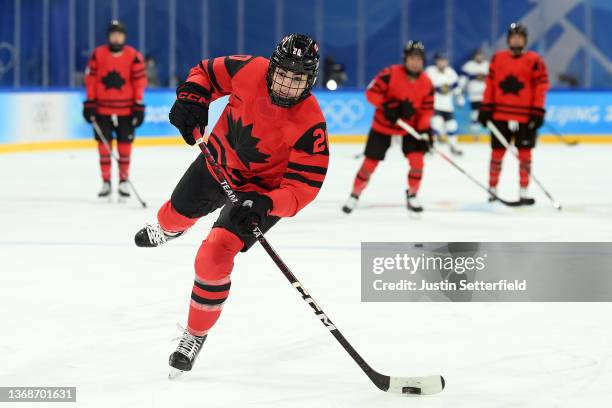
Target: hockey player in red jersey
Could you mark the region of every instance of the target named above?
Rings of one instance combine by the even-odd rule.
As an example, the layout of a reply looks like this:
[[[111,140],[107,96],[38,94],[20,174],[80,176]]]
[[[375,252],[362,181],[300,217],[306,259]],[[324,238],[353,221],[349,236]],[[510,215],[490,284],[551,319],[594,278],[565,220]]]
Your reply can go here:
[[[252,233],[255,224],[265,233],[282,218],[294,216],[314,199],[322,186],[327,170],[329,154],[326,124],[317,101],[310,91],[317,79],[319,60],[318,46],[314,40],[304,35],[292,34],[279,43],[270,59],[240,55],[205,59],[192,69],[185,83],[177,88],[177,99],[170,112],[170,122],[177,127],[187,143],[194,146],[194,129],[208,125],[208,105],[220,96],[229,95],[229,101],[208,139],[208,147],[231,186],[246,205],[235,207],[226,204],[226,194],[202,154],[193,162],[175,188],[170,199],[158,210],[158,224],[148,225],[135,235],[136,245],[143,247],[158,246],[181,235],[203,217],[222,207],[220,214],[198,251],[195,262],[195,280],[191,295],[187,326],[175,352],[170,355],[171,375],[190,370],[210,329],[217,321],[230,290],[234,257],[241,251],[247,251],[256,241]]]
[[[342,208],[345,213],[351,213],[356,206],[359,198],[380,161],[384,160],[393,135],[402,135],[402,150],[408,161],[410,168],[407,179],[408,188],[406,191],[407,207],[410,211],[421,212],[422,208],[416,197],[420,186],[424,165],[424,155],[433,141],[430,123],[433,113],[434,89],[431,81],[423,71],[425,62],[425,47],[420,41],[409,41],[404,48],[404,63],[390,66],[382,70],[371,82],[366,91],[366,96],[369,102],[376,107],[375,113],[365,148],[365,158],[354,180],[352,191],[348,200]],[[428,133],[429,141],[418,141],[394,123],[401,118],[420,133]]]
[[[544,60],[535,52],[526,50],[528,36],[526,27],[518,23],[513,23],[509,26],[507,38],[509,49],[498,52],[492,57],[482,105],[479,114],[479,120],[484,126],[491,120],[510,143],[513,138],[519,154],[520,202],[533,203],[533,199],[527,194],[530,177],[532,150],[536,145],[537,131],[543,124],[545,112],[545,98],[549,85],[547,70]],[[492,135],[492,149],[489,174],[489,187],[496,194],[505,150],[504,146]]]
[[[87,99],[84,103],[83,116],[88,123],[96,122],[106,140],[112,145],[113,133],[116,135],[119,158],[119,180],[118,191],[120,198],[128,198],[130,194],[127,181],[129,176],[130,160],[135,128],[143,124],[145,108],[143,101],[147,80],[143,56],[132,47],[125,44],[127,32],[125,26],[117,20],[113,20],[107,30],[108,44],[97,47],[93,52],[87,66],[85,79]],[[102,188],[98,195],[102,197],[111,197],[111,153],[100,139],[98,135],[94,132],[98,145],[101,173],[103,181]]]

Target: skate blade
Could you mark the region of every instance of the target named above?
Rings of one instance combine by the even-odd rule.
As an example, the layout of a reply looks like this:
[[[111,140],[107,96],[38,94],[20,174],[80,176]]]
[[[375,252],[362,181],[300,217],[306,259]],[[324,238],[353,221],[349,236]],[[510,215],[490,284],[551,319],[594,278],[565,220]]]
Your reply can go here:
[[[130,197],[128,195],[127,197],[123,196],[118,196],[117,202],[123,204],[127,203]]]
[[[171,367],[170,371],[168,375],[168,379],[171,380],[175,379],[181,376],[184,372],[184,371]]]

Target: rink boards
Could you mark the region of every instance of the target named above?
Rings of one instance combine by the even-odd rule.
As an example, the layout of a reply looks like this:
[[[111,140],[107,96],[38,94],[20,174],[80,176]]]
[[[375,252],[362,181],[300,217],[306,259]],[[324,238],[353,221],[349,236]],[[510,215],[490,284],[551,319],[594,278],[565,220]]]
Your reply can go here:
[[[92,129],[81,117],[81,110],[84,94],[78,91],[43,92],[36,90],[0,92],[0,110],[8,113],[0,124],[0,152],[87,147],[92,146]],[[551,91],[547,99],[547,124],[540,130],[542,142],[558,142],[555,132],[585,143],[612,143],[612,91]],[[325,115],[331,140],[335,143],[356,143],[364,141],[373,115],[373,108],[366,100],[363,91],[317,91],[316,95]],[[181,143],[176,131],[168,122],[168,112],[175,98],[175,91],[166,89],[147,90],[145,101],[147,107],[145,123],[137,131],[137,145],[160,145]],[[469,128],[469,107],[458,109],[457,116],[460,126],[460,140],[464,142],[487,141],[487,136],[475,138]],[[216,122],[226,102],[224,97],[211,105],[211,123]]]

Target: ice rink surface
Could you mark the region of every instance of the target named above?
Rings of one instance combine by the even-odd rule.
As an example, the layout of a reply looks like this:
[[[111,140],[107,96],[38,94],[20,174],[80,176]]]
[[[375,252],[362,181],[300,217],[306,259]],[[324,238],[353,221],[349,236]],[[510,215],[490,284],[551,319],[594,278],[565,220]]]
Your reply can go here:
[[[420,218],[409,217],[404,207],[406,163],[394,146],[362,197],[361,207],[348,217],[340,211],[360,162],[352,157],[361,150],[357,145],[333,145],[329,175],[318,199],[294,219],[283,220],[267,237],[320,305],[370,365],[382,373],[400,376],[443,374],[448,386],[439,396],[403,397],[379,392],[314,316],[259,246],[236,258],[231,295],[192,372],[175,381],[168,381],[167,357],[177,343],[170,340],[180,334],[175,323],[184,324],[193,280],[193,258],[215,217],[201,220],[188,234],[160,249],[135,248],[132,235],[154,216],[197,152],[185,146],[136,149],[131,178],[150,207],[143,211],[135,201],[125,204],[102,203],[95,197],[100,185],[95,150],[0,155],[0,223],[3,232],[0,242],[0,386],[77,386],[77,404],[55,404],[51,406],[119,407],[604,407],[612,401],[612,348],[611,303],[360,303],[360,241],[609,241],[612,237],[612,192],[610,188],[611,146],[540,146],[534,156],[534,172],[566,209],[558,213],[534,185],[535,207],[514,209],[486,203],[486,195],[438,157],[428,157],[420,199],[426,210]],[[486,181],[489,149],[483,145],[469,145],[459,162],[480,179]],[[508,199],[517,198],[517,162],[507,154],[499,194]]]

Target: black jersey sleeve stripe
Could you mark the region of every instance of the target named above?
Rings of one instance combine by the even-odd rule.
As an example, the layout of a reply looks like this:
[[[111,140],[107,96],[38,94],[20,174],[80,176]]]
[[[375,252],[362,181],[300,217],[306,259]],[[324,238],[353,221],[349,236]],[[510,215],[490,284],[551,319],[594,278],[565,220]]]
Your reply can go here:
[[[217,80],[216,76],[214,72],[213,63],[214,63],[214,59],[209,59],[208,62],[207,67],[208,75],[211,81],[212,86],[218,91],[222,91],[222,89]]]
[[[296,173],[289,172],[284,174],[284,178],[299,181],[312,187],[318,188],[322,188],[323,183],[313,180],[307,178],[297,173]]]
[[[327,168],[318,166],[307,165],[294,162],[288,162],[287,167],[288,169],[307,172],[316,174],[325,175],[326,175],[327,171]]]
[[[256,57],[244,58],[246,59],[233,58],[228,56],[224,58],[224,64],[226,69],[230,76],[230,77],[234,77],[240,70]]]
[[[220,157],[221,161],[220,163],[224,168],[226,165],[226,158],[225,149],[219,138],[213,133],[211,133],[210,136],[216,143],[219,147],[220,151]]]

